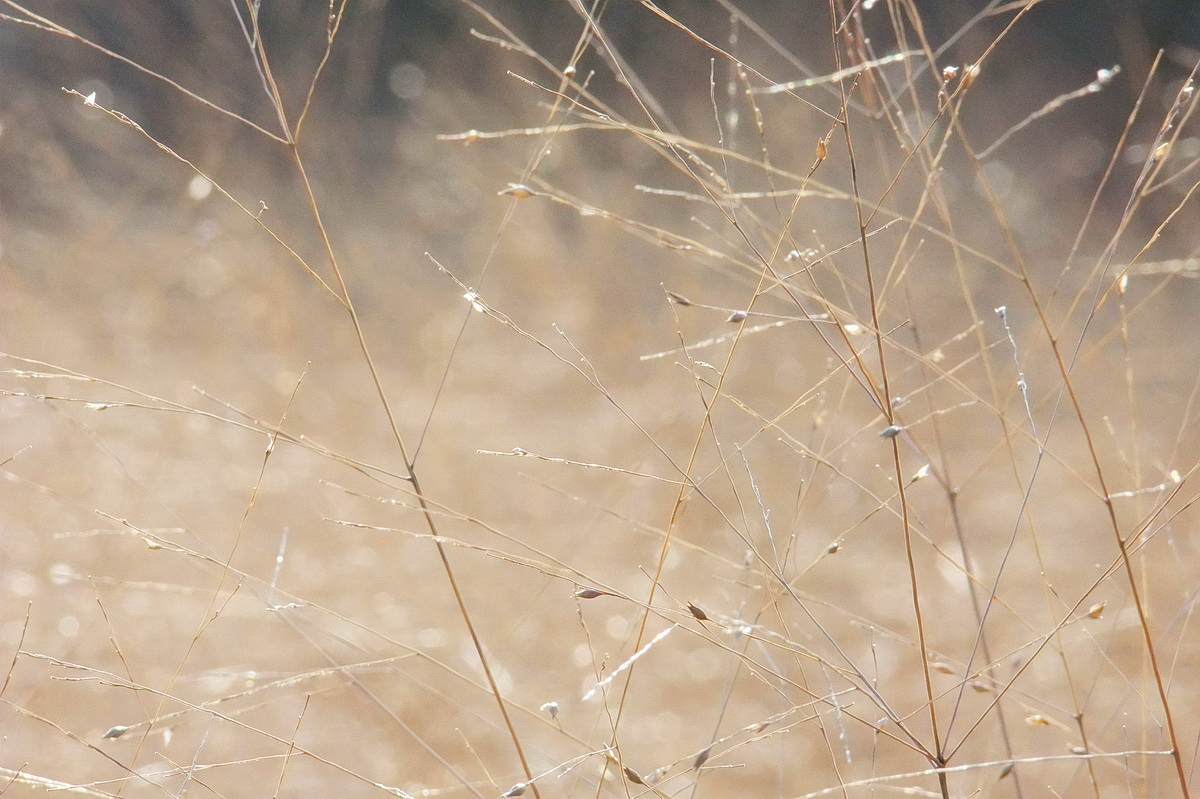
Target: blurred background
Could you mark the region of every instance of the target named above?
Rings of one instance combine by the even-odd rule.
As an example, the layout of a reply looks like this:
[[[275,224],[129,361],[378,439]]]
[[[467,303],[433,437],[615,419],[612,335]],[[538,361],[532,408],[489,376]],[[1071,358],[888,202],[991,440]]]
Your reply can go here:
[[[1059,374],[1012,251],[1020,252],[1056,332],[1079,347],[1078,383],[1138,566],[1188,746],[1196,741],[1196,647],[1187,638],[1198,551],[1188,472],[1196,463],[1196,209],[1189,197],[1200,142],[1182,117],[1170,175],[1140,201],[1107,263],[1103,256],[1200,49],[1200,13],[1192,2],[1044,2],[1013,22],[1017,4],[931,2],[838,4],[861,57],[920,48],[916,22],[941,65],[965,67],[987,57],[954,126],[937,114],[939,79],[922,59],[884,64],[856,84],[850,115],[858,167],[852,177],[842,132],[828,2],[659,3],[676,25],[637,2],[600,4],[600,32],[619,59],[590,39],[575,62],[582,107],[553,106],[585,24],[573,3],[360,2],[347,4],[296,146],[380,377],[369,371],[291,154],[248,40],[249,10],[215,3],[58,3],[9,6],[0,22],[0,415],[0,663],[12,659],[0,706],[0,765],[110,795],[244,794],[281,783],[294,794],[498,795],[524,779],[379,401],[385,392],[514,722],[547,795],[646,792],[604,765],[623,682],[602,702],[581,697],[657,632],[673,630],[636,668],[617,735],[622,761],[644,776],[661,769],[661,793],[794,795],[929,768],[895,720],[928,741],[929,723],[887,423],[851,362],[878,380],[851,179],[872,208],[881,329],[894,339],[890,395],[904,420],[901,473],[934,467],[908,501],[917,547],[941,720],[969,769],[954,786],[963,795],[1014,795],[1051,782],[1061,795],[1172,795],[1170,759],[1086,762],[1079,753],[1166,749],[1141,633],[1085,439],[1061,399]],[[263,4],[260,36],[290,124],[299,119],[328,39],[329,3]],[[1170,216],[1122,294],[1096,299]],[[1101,69],[1113,78],[1001,140],[1014,124],[1096,80]],[[672,541],[644,636],[642,619],[669,529]],[[803,299],[760,283],[765,260]],[[959,143],[965,135],[982,160],[991,200]],[[1051,752],[1062,758],[1002,773],[1004,762]],[[792,95],[745,93],[808,78]],[[879,685],[893,705],[885,714],[863,686]],[[744,78],[704,40],[750,65]],[[978,607],[994,603],[981,653]],[[827,160],[812,173],[820,138],[830,135]],[[1018,368],[1034,393],[1029,407],[1016,387]],[[698,625],[685,603],[701,606],[714,622]],[[749,309],[748,333],[726,320]],[[495,314],[472,311],[468,288]],[[580,601],[580,585],[612,593]],[[928,774],[902,783],[937,790]],[[1020,677],[995,710],[998,687]]]

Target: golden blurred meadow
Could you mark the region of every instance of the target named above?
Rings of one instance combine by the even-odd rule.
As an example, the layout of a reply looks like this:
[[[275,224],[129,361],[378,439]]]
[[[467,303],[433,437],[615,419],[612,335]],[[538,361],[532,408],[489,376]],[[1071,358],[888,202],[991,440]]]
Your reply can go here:
[[[1200,302],[1193,30],[1186,5],[1105,7],[1078,2],[621,2],[333,2],[329,4],[7,4],[0,15],[0,664],[0,795],[535,797],[1190,796],[1200,735],[1200,645],[1192,615],[1199,574]]]

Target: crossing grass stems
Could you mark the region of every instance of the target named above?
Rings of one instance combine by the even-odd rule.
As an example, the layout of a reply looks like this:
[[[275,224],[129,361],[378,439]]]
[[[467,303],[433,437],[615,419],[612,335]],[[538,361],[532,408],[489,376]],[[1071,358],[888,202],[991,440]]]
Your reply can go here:
[[[1189,796],[1200,723],[1194,680],[1198,440],[1194,302],[1194,83],[1159,56],[1141,76],[1110,62],[1079,86],[1033,81],[1008,90],[995,78],[1037,30],[1039,2],[994,3],[939,41],[911,2],[809,4],[825,29],[800,40],[728,1],[672,10],[655,4],[553,3],[554,25],[465,1],[454,18],[495,66],[488,85],[523,121],[489,128],[489,106],[438,82],[418,110],[446,126],[419,147],[481,184],[463,246],[379,268],[336,225],[386,226],[340,214],[328,163],[353,157],[355,118],[322,119],[339,50],[366,47],[346,20],[370,10],[334,0],[323,15],[302,21],[322,42],[302,74],[283,74],[259,3],[233,8],[261,94],[231,104],[13,2],[2,17],[12,36],[49,37],[170,87],[207,119],[250,135],[272,154],[278,186],[245,186],[234,153],[188,152],[103,94],[67,86],[62,100],[174,168],[171,181],[215,188],[228,260],[270,264],[274,282],[223,282],[240,339],[213,345],[233,399],[141,370],[119,379],[99,346],[94,370],[42,358],[52,345],[7,353],[1,397],[16,434],[5,447],[9,577],[5,614],[3,790],[55,789],[95,796],[246,793],[424,796],[861,796],[902,792],[933,796]],[[1129,86],[1128,118],[1077,207],[1050,207],[1060,140],[1087,142],[1066,113]],[[400,281],[419,294],[398,323],[380,300]],[[151,358],[184,362],[195,353],[167,335]],[[158,294],[154,275],[142,269],[130,291]],[[634,46],[652,38],[663,64]],[[285,209],[258,197],[282,190]]]

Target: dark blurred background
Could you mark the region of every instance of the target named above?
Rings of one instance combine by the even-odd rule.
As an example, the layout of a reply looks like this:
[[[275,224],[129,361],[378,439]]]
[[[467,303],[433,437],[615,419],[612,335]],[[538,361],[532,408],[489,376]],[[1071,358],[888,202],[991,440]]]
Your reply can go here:
[[[352,156],[336,163],[337,176],[360,188],[365,203],[395,199],[379,183],[380,168],[402,170],[420,180],[425,150],[397,147],[397,136],[410,129],[426,134],[452,122],[451,107],[495,128],[522,122],[525,90],[493,66],[506,55],[470,36],[471,29],[499,35],[482,15],[455,0],[392,2],[349,2],[339,37],[319,86],[314,124],[332,141],[355,137]],[[79,126],[77,103],[57,92],[63,86],[97,94],[97,102],[125,113],[200,166],[219,171],[222,158],[258,138],[250,130],[207,112],[171,87],[66,38],[8,21],[0,25],[0,105],[6,133],[0,172],[0,205],[7,221],[79,224],[56,187],[73,168],[102,199],[127,186],[143,160],[106,147],[93,128]],[[1057,94],[1086,85],[1100,69],[1120,65],[1123,71],[1110,89],[1058,112],[1064,127],[1089,131],[1104,154],[1110,153],[1158,49],[1165,57],[1144,117],[1157,120],[1169,106],[1172,91],[1200,56],[1200,6],[1184,1],[1041,2],[1025,16],[1016,35],[1000,45],[983,78],[989,83],[988,108],[974,109],[973,121],[983,131],[1026,115]],[[93,4],[61,1],[33,3],[28,7],[87,39],[154,70],[222,106],[273,131],[277,127],[237,18],[225,4],[174,2]],[[669,120],[689,115],[706,93],[701,60],[676,37],[664,48],[663,28],[639,3],[619,0],[600,5],[602,28],[662,103]],[[322,24],[328,3],[309,1],[263,5],[261,28],[285,98],[295,118],[308,85],[297,77],[310,74],[325,47]],[[1011,3],[918,2],[927,39],[949,65],[975,59],[1012,18]],[[831,70],[826,3],[744,2],[737,9],[818,74]],[[560,68],[565,65],[580,19],[567,0],[540,0],[534,3],[485,4],[501,22]],[[729,45],[731,15],[684,1],[661,5],[719,45]],[[742,29],[739,44],[767,76],[783,81],[801,76]],[[863,16],[872,45],[880,56],[895,50],[891,21],[882,5]],[[591,52],[582,63],[598,69],[601,84],[612,78]]]
[[[521,136],[465,147],[436,137],[473,129],[496,131],[539,124],[550,95],[504,74],[509,70],[551,88],[558,80],[534,60],[471,34],[508,38],[487,16],[461,2],[350,2],[314,99],[300,148],[332,231],[372,288],[364,302],[378,302],[398,325],[418,312],[420,291],[442,283],[423,253],[475,269],[486,253],[501,207],[491,197],[519,174],[531,151]],[[134,248],[117,259],[134,271],[114,284],[109,271],[70,275],[67,290],[105,293],[135,281],[153,235],[186,235],[197,258],[241,247],[246,216],[212,194],[196,199],[190,169],[161,155],[148,140],[59,91],[69,87],[126,116],[209,175],[249,208],[268,205],[267,220],[306,257],[323,259],[284,150],[249,126],[214,112],[165,83],[64,36],[6,19],[0,25],[0,235],[10,285],[47,286],[66,278],[51,254],[64,231],[87,240],[83,253]],[[1119,215],[1151,140],[1200,52],[1200,10],[1191,2],[1058,2],[1036,5],[995,50],[962,117],[978,150],[1064,92],[1080,89],[1115,64],[1122,71],[1103,91],[1071,102],[1001,145],[988,166],[1012,201],[1009,222],[1022,232],[1031,253],[1050,256],[1065,229],[1077,229],[1159,49],[1165,54],[1116,169],[1116,189],[1101,196],[1101,212]],[[81,3],[39,2],[29,9],[273,132],[278,127],[243,29],[249,18],[220,3]],[[662,8],[777,81],[827,74],[833,69],[826,2],[666,3]],[[601,3],[601,25],[661,108],[659,124],[716,140],[708,87],[710,53],[635,2]],[[601,207],[626,198],[634,183],[677,186],[674,169],[621,137],[583,134],[561,143],[541,172]],[[262,33],[289,116],[295,121],[324,48],[328,3],[310,1],[262,6]],[[1013,6],[1003,3],[919,2],[926,39],[948,66],[974,62],[1014,17]],[[560,70],[566,65],[581,25],[573,5],[563,0],[487,5],[495,20]],[[546,262],[575,262],[593,230],[569,209],[547,208],[552,234],[529,249]],[[646,121],[603,59],[590,49],[579,64],[595,91],[636,124]],[[861,16],[873,53],[883,56],[897,49],[889,9],[878,3]],[[827,129],[765,98],[765,111],[790,114],[767,135],[793,130],[812,142]],[[785,166],[804,170],[813,148],[782,137],[772,141]],[[743,111],[741,129],[725,131],[729,145],[753,156],[759,145]],[[645,198],[629,215],[681,214],[662,221],[686,221],[688,212]],[[917,75],[917,93],[932,103],[937,88],[927,70]],[[837,109],[832,87],[822,85],[809,96],[831,112]],[[524,291],[545,300],[568,287],[533,283]],[[1174,207],[1176,193],[1149,198],[1157,213]],[[899,67],[889,67],[891,92],[905,91]],[[879,192],[897,163],[881,164]],[[717,84],[724,90],[729,71],[718,63]],[[611,296],[609,307],[626,307],[631,297]],[[298,270],[285,269],[286,280],[307,281]]]

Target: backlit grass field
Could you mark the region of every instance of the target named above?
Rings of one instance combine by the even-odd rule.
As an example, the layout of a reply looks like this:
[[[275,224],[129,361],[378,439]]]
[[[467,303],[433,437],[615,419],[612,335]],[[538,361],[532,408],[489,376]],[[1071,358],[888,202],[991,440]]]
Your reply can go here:
[[[1192,612],[1200,578],[1198,139],[1186,19],[1147,19],[1081,2],[875,3],[359,3],[7,5],[0,24],[0,606],[0,792],[7,795],[533,797],[1190,796],[1200,734],[1200,645]]]

